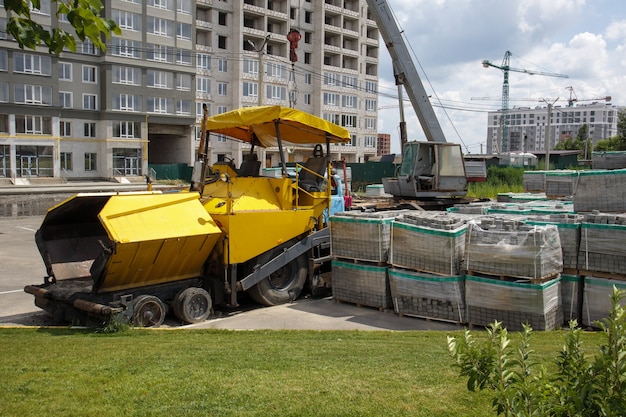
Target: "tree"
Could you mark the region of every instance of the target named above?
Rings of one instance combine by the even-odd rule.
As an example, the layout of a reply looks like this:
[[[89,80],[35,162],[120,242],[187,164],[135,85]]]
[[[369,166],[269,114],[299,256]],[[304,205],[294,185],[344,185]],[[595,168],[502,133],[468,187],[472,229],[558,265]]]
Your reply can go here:
[[[626,150],[626,111],[623,110],[618,113],[617,131],[617,135],[603,140],[599,141],[594,148],[595,151],[622,151]]]
[[[555,146],[554,150],[578,150],[583,152],[579,153],[578,157],[581,158],[585,154],[586,156],[586,146],[590,146],[588,135],[589,131],[589,127],[586,123],[579,128],[577,135],[575,139],[570,137],[563,141],[561,141]]]
[[[100,50],[106,50],[106,44],[102,37],[108,39],[111,33],[121,35],[121,29],[114,21],[100,16],[103,6],[100,0],[51,0],[51,3],[56,4],[56,16],[66,16],[69,23],[74,28],[75,36],[59,27],[53,28],[46,28],[31,19],[31,9],[41,9],[41,0],[4,0],[4,6],[8,15],[6,30],[18,43],[19,47],[33,49],[41,45],[47,46],[51,54],[58,55],[66,48],[72,51],[76,51],[76,36],[83,43],[87,38]]]

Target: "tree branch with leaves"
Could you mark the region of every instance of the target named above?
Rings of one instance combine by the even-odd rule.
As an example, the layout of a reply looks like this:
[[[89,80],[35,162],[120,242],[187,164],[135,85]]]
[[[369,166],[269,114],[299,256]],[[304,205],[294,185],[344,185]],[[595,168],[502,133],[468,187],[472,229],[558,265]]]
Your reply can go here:
[[[47,28],[33,20],[31,15],[32,9],[41,9],[41,0],[24,1],[20,0],[4,0],[4,6],[8,16],[6,32],[17,41],[20,48],[36,49],[36,47],[44,45],[48,47],[50,54],[58,55],[66,48],[73,52],[76,50],[77,38],[82,42],[88,39],[100,50],[106,50],[106,44],[105,40],[110,38],[111,33],[121,35],[121,30],[115,21],[102,17],[101,13],[104,8],[100,0],[51,0],[52,5],[57,4],[55,13],[57,17],[64,15],[74,30],[73,34],[60,27]]]

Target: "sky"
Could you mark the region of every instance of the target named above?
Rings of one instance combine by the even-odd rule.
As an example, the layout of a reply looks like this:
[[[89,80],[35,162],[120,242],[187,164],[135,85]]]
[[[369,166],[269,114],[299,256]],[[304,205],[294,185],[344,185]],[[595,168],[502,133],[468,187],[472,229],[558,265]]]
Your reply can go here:
[[[578,99],[578,104],[589,104],[609,95],[613,105],[626,106],[626,2],[619,0],[388,0],[423,83],[448,142],[460,143],[465,153],[479,153],[486,150],[488,112],[500,110],[504,75],[501,69],[481,66],[483,59],[501,67],[506,50],[511,52],[510,68],[567,75],[563,78],[509,71],[509,107],[546,106],[546,102],[565,107],[571,94]],[[394,80],[391,59],[381,40],[379,71],[379,109],[378,132],[391,134],[391,153],[400,153],[398,92]],[[405,115],[409,140],[426,140],[421,127],[405,93]]]

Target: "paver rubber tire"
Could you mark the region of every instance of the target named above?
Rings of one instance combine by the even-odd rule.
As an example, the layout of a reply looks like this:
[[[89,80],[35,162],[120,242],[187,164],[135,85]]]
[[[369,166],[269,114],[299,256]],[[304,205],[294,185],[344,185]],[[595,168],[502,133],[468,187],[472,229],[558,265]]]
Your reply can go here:
[[[133,303],[133,312],[132,321],[135,326],[142,327],[159,327],[164,321],[166,314],[166,306],[158,297],[149,295],[143,295],[136,298]]]
[[[202,288],[195,287],[191,287],[180,291],[175,297],[172,303],[173,312],[177,318],[186,323],[198,323],[206,320],[210,315],[212,307],[212,301],[209,293]]]
[[[267,306],[271,306],[283,304],[295,300],[301,293],[306,283],[307,275],[308,254],[304,253],[285,266],[261,281],[252,287],[247,291],[251,298],[258,303]],[[296,242],[292,241],[287,244],[273,249],[259,256],[255,263],[260,265],[264,264],[282,252],[283,248]]]

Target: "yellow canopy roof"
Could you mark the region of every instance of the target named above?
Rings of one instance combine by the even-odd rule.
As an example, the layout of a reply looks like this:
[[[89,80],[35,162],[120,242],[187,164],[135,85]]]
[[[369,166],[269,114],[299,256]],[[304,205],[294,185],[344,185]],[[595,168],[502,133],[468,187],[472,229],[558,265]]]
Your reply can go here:
[[[279,133],[281,141],[296,144],[309,144],[326,143],[327,138],[332,143],[347,143],[351,140],[349,132],[344,128],[300,110],[278,106],[259,106],[242,108],[210,117],[206,122],[205,129],[210,132],[223,134],[258,146],[267,147],[276,146]]]

